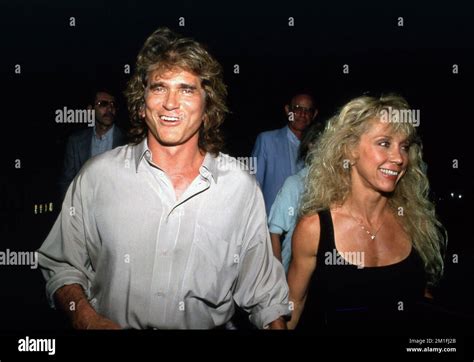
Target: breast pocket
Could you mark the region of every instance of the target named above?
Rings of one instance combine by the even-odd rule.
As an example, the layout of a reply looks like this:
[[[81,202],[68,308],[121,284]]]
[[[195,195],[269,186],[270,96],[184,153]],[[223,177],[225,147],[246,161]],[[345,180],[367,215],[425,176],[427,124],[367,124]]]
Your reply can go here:
[[[239,249],[223,238],[221,233],[215,230],[206,228],[197,224],[194,240],[192,244],[190,256],[182,291],[185,296],[201,299],[206,303],[217,305],[223,301],[228,299],[237,276],[238,258]]]

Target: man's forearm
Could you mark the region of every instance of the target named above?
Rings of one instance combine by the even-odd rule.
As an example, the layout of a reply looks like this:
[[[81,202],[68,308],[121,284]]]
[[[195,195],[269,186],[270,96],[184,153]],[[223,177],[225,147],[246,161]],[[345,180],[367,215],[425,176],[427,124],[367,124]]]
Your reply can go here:
[[[90,304],[82,287],[78,284],[72,284],[70,285],[66,285],[57,290],[54,296],[56,306],[67,314],[72,323],[73,327],[81,329],[87,328],[87,320],[96,313]]]
[[[88,300],[82,287],[78,284],[73,284],[64,286],[56,291],[55,296],[54,294],[56,304],[61,309],[66,312],[72,323],[73,328],[78,329],[121,329],[121,326],[113,321],[97,313]]]

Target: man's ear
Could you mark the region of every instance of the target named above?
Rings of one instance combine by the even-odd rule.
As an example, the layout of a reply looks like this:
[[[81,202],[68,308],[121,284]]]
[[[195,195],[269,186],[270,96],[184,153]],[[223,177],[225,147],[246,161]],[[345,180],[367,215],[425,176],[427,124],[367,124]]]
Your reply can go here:
[[[312,118],[312,120],[314,120],[318,114],[319,112],[319,110],[317,109],[315,109],[314,114]]]
[[[87,107],[87,110],[92,110],[93,108],[93,107],[90,103]]]
[[[284,110],[285,108],[285,113],[288,117],[289,111],[290,113],[290,108],[288,104],[286,106],[285,104]]]

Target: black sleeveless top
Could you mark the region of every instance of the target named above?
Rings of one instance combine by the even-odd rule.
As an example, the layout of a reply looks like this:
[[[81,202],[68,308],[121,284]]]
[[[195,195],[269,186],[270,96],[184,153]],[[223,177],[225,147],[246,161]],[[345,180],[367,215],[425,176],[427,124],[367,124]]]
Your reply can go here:
[[[357,258],[353,253],[352,258],[347,258],[347,254],[342,255],[336,250],[333,225],[330,210],[324,210],[319,213],[320,221],[320,239],[317,254],[317,263],[309,284],[305,306],[298,325],[298,330],[314,331],[322,327],[341,329],[341,325],[355,330],[376,325],[387,327],[387,323],[399,323],[409,319],[415,303],[423,299],[426,282],[426,278],[422,260],[413,246],[408,257],[401,261],[387,266],[358,268],[356,264]],[[346,333],[348,328],[342,328]]]

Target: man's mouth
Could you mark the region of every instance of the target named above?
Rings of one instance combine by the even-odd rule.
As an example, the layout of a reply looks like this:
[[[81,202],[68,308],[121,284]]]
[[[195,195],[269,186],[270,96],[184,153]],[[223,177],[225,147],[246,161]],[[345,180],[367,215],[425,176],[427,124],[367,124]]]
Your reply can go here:
[[[167,122],[176,122],[180,120],[180,117],[172,116],[166,116],[162,115],[161,114],[160,119]]]

